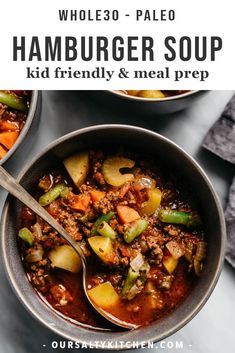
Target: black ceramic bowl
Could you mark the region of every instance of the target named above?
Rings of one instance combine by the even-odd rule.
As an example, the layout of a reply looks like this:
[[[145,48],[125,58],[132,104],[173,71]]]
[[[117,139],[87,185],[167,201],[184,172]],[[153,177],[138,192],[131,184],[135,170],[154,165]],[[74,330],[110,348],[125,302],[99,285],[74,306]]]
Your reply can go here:
[[[29,110],[27,118],[24,126],[17,140],[14,145],[2,159],[0,159],[0,165],[4,164],[14,153],[23,142],[25,140],[26,136],[31,129],[32,127],[34,122],[39,118],[41,107],[41,92],[39,91],[32,91],[32,93]],[[36,126],[35,122],[34,126]]]
[[[132,346],[131,342],[141,341],[145,342],[158,341],[172,334],[181,328],[197,314],[211,294],[219,277],[224,257],[225,239],[225,226],[222,208],[215,192],[209,180],[198,164],[178,146],[166,138],[158,134],[138,127],[122,125],[100,125],[79,130],[64,136],[48,146],[33,162],[26,166],[18,179],[27,190],[31,191],[37,180],[57,162],[79,150],[97,147],[97,141],[100,141],[99,147],[117,144],[127,149],[140,150],[148,155],[153,155],[156,159],[163,158],[171,171],[175,169],[178,174],[183,176],[185,182],[193,187],[193,191],[204,220],[208,242],[208,251],[207,258],[202,275],[198,280],[191,293],[179,307],[171,314],[161,320],[144,327],[131,331],[110,332],[90,329],[82,325],[77,325],[63,318],[40,299],[26,277],[20,258],[16,242],[19,217],[20,204],[11,197],[7,199],[3,212],[1,226],[1,244],[3,261],[11,284],[26,308],[42,323],[53,331],[70,340],[86,343],[97,341],[106,344],[111,341],[117,341],[116,349],[122,348],[121,341],[129,342],[128,348]]]
[[[129,112],[129,113],[159,115],[174,113],[185,109],[189,107],[207,92],[202,90],[192,91],[169,97],[161,98],[145,98],[128,95],[125,94],[120,91],[109,90],[111,91],[96,91],[94,97],[98,98],[103,104],[108,105],[112,107],[112,109]]]

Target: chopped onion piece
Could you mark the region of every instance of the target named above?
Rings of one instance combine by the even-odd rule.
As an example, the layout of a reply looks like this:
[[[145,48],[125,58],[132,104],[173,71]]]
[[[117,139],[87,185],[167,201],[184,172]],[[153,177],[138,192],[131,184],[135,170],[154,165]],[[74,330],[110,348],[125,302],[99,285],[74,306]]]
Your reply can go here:
[[[197,261],[201,261],[205,259],[206,255],[206,253],[207,243],[204,241],[199,241],[197,245],[197,249],[196,251],[195,258]]]
[[[150,189],[154,189],[156,186],[156,181],[150,177],[142,175],[137,177],[135,182],[134,185],[135,188],[141,190],[145,188]]]
[[[194,247],[194,244],[192,243],[188,243],[185,248],[185,257],[191,264],[192,260]]]
[[[193,263],[195,272],[197,276],[200,276],[200,274],[202,270],[203,265],[202,262],[205,258],[206,257],[206,253],[207,243],[204,241],[199,241],[197,245],[196,253],[194,257]]]
[[[201,262],[196,259],[195,258],[193,262],[194,266],[194,269],[197,276],[200,276],[202,270],[202,266],[203,266]]]
[[[182,256],[183,256],[185,252],[184,251],[180,245],[180,244],[175,241],[171,241],[167,243],[166,246],[170,253],[173,257],[174,259],[178,259]]]
[[[136,272],[138,272],[143,265],[144,263],[144,258],[140,252],[130,263],[131,268]]]
[[[38,239],[42,238],[42,229],[39,223],[38,222],[36,223],[32,226],[32,228],[35,233],[36,238]]]
[[[25,260],[29,263],[38,262],[42,260],[43,256],[43,250],[42,248],[38,248],[38,249],[31,248],[30,251],[25,258]]]

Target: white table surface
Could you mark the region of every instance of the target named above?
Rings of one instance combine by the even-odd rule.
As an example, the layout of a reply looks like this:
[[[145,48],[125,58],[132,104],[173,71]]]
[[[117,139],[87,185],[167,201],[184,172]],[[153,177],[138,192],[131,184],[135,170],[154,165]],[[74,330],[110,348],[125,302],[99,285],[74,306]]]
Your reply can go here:
[[[157,117],[139,116],[122,113],[113,112],[108,108],[92,101],[86,92],[76,92],[44,91],[41,119],[38,130],[31,144],[27,144],[16,152],[12,159],[5,165],[6,169],[16,176],[27,160],[31,160],[45,145],[57,138],[71,131],[87,126],[104,123],[125,123],[142,126],[156,131],[170,138],[181,146],[188,152],[196,158],[208,174],[218,193],[224,206],[226,203],[229,186],[235,171],[234,167],[200,148],[202,140],[208,130],[220,115],[225,105],[232,95],[232,91],[214,91],[207,94],[197,103],[187,110],[170,116]],[[182,329],[164,341],[163,345],[183,342],[183,348],[161,348],[159,344],[149,351],[193,353],[230,353],[235,352],[235,271],[226,262],[219,281],[209,300],[198,315]],[[16,297],[10,286],[0,262],[0,353],[9,353],[70,352],[78,352],[78,349],[52,349],[51,341],[65,341],[37,322],[25,309]],[[0,213],[7,193],[0,189]],[[145,352],[148,350],[144,349],[139,351]]]

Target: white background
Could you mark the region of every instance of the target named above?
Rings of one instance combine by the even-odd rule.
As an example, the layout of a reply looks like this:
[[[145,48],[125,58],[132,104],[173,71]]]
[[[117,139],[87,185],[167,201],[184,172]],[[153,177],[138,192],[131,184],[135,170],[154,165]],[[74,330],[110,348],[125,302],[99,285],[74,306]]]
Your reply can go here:
[[[117,2],[87,0],[83,2],[74,0],[66,1],[59,0],[55,1],[44,1],[37,2],[26,0],[16,1],[16,0],[1,2],[0,38],[1,42],[0,69],[1,86],[7,89],[19,89],[23,87],[29,89],[130,89],[136,88],[149,89],[153,88],[170,89],[234,89],[235,80],[234,67],[235,60],[233,0],[215,1],[202,0],[192,1],[184,0],[144,1],[134,0],[126,1],[121,0]],[[39,36],[40,40],[45,36],[67,36],[106,36],[110,39],[115,36],[119,35],[124,37],[133,35],[141,36],[145,35],[154,37],[157,45],[156,62],[115,62],[111,60],[107,63],[93,61],[89,62],[76,61],[67,63],[62,61],[53,63],[45,62],[12,62],[12,36],[26,36],[26,42],[33,36]],[[46,66],[50,66],[51,74],[58,65],[66,70],[69,65],[74,70],[92,70],[96,67],[104,66],[108,70],[118,70],[124,66],[128,71],[135,70],[160,70],[169,65],[171,72],[175,70],[208,70],[210,74],[209,78],[204,82],[192,78],[174,82],[173,78],[164,80],[150,79],[141,80],[121,79],[116,75],[108,82],[103,79],[26,79],[26,68],[29,64],[33,68],[37,66],[42,69]],[[182,36],[221,36],[223,40],[223,49],[217,53],[215,62],[211,62],[208,58],[205,62],[198,62],[192,58],[191,62],[183,62],[178,59],[173,62],[164,62],[164,38],[170,34],[178,38]],[[92,9],[118,9],[120,14],[120,20],[116,22],[79,22],[60,22],[58,18],[58,9]],[[135,9],[154,9],[158,11],[162,9],[175,9],[177,19],[173,22],[135,22]],[[124,13],[129,13],[131,17],[125,17]]]

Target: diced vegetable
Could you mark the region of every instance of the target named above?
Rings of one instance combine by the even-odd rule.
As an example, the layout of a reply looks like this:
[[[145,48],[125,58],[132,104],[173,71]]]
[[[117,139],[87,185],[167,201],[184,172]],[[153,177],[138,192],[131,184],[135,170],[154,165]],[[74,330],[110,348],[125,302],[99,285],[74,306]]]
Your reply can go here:
[[[194,248],[194,244],[192,243],[187,243],[185,247],[185,258],[190,262],[192,262],[192,257]]]
[[[112,212],[110,212],[105,215],[99,217],[94,224],[92,228],[91,233],[92,236],[96,234],[97,234],[97,227],[104,221],[108,223],[111,220],[115,213],[111,211]]]
[[[207,244],[205,241],[199,241],[197,245],[196,253],[194,257],[196,259],[199,261],[200,261],[204,260],[206,256],[206,252]]]
[[[29,249],[30,251],[26,256],[25,258],[26,262],[31,263],[38,262],[42,260],[44,252],[42,248],[43,247],[38,247],[40,248],[31,248]]]
[[[92,202],[96,202],[101,200],[101,199],[105,197],[105,192],[97,190],[93,189],[95,190],[90,191],[90,195],[91,195]]]
[[[32,229],[35,234],[37,240],[42,238],[43,234],[42,235],[42,230],[41,226],[37,221],[32,227]]]
[[[106,221],[104,221],[100,223],[97,228],[97,232],[101,235],[109,238],[113,240],[115,240],[117,234],[112,228]]]
[[[173,257],[174,259],[178,259],[182,256],[184,255],[184,251],[178,242],[174,241],[171,241],[166,244],[166,247],[169,251]]]
[[[130,267],[128,271],[128,272],[122,291],[122,297],[130,300],[131,299],[134,297],[132,295],[130,299],[130,297],[129,293],[131,289],[136,283],[137,280],[139,276],[139,271],[137,272],[135,271]]]
[[[136,272],[139,272],[140,268],[143,266],[144,262],[144,258],[142,254],[140,253],[138,253],[138,254],[130,263],[131,268]]]
[[[165,223],[181,224],[189,227],[193,227],[197,226],[201,224],[201,221],[197,213],[191,212],[184,212],[173,210],[161,209],[158,215],[158,216],[160,220],[161,221]]]
[[[127,90],[128,94],[134,96],[138,95],[141,91],[139,90]]]
[[[15,131],[19,129],[19,123],[15,121],[1,120],[0,121],[0,131]]]
[[[153,214],[159,207],[161,203],[162,193],[158,188],[156,188],[152,190],[148,190],[148,201],[144,202],[141,206],[139,210],[139,211],[142,216],[144,215],[149,216]]]
[[[77,195],[73,195],[71,204],[71,208],[76,210],[78,211],[85,212],[87,209],[89,205],[90,201],[90,196],[85,194],[81,194]]]
[[[198,260],[194,258],[193,262],[194,270],[197,276],[200,276],[202,270],[202,266],[203,266],[201,261],[198,261]]]
[[[150,265],[146,262],[145,261],[139,270],[140,271],[134,271],[132,267],[129,268],[126,280],[125,281],[122,291],[122,297],[126,299],[131,300],[144,289],[144,284],[147,278],[147,275],[150,269]]]
[[[19,132],[17,131],[9,131],[7,132],[1,132],[0,135],[0,144],[1,144],[9,150],[10,150],[15,143],[19,135]]]
[[[193,261],[194,269],[197,276],[200,276],[202,269],[203,266],[202,261],[205,259],[206,255],[206,251],[207,243],[204,241],[199,241],[197,245],[197,247],[195,255]]]
[[[42,206],[46,206],[53,202],[55,200],[60,196],[65,197],[69,190],[67,186],[64,184],[58,184],[43,195],[39,198],[39,204]]]
[[[81,152],[79,153],[74,155],[64,160],[63,163],[71,178],[77,187],[79,187],[85,182],[87,175],[89,167],[89,156],[87,152]]]
[[[152,282],[148,280],[145,286],[146,304],[146,306],[150,308],[151,309],[161,309],[163,305],[162,295],[159,290],[158,291]]]
[[[73,248],[69,245],[65,244],[57,247],[49,252],[48,257],[49,258],[51,262],[53,267],[55,267],[63,269],[73,273],[77,273],[81,270],[82,266],[81,260],[79,256]]]
[[[27,107],[21,98],[15,95],[2,91],[0,91],[0,103],[4,104],[14,109],[21,111],[25,111],[27,108]]]
[[[165,96],[163,92],[159,90],[141,90],[138,94],[139,97],[148,98],[164,98]]]
[[[20,229],[18,234],[21,239],[26,242],[31,246],[32,246],[34,241],[34,237],[32,233],[29,229],[25,227],[25,228]]]
[[[148,262],[144,262],[144,263],[141,267],[139,271],[140,272],[140,276],[139,279],[142,284],[145,283],[145,282],[147,278],[147,274],[148,274],[150,270],[150,266]]]
[[[144,219],[139,219],[135,221],[129,224],[129,225],[124,233],[124,239],[127,243],[131,243],[134,239],[144,232],[148,226],[148,221]]]
[[[175,270],[178,264],[178,259],[176,259],[172,256],[170,257],[166,258],[168,259],[163,260],[163,264],[166,269],[170,275],[171,274],[175,271]]]
[[[138,212],[132,208],[128,206],[118,205],[117,208],[117,212],[120,219],[122,223],[129,223],[134,221],[140,218],[140,216]]]
[[[126,296],[123,296],[124,299],[132,300],[133,299],[143,290],[143,287],[141,286],[137,286],[135,283],[130,289]]]
[[[134,161],[127,158],[121,157],[110,157],[104,161],[102,168],[103,175],[106,182],[111,185],[114,186],[119,187],[125,183],[126,182],[134,179],[134,175],[129,173],[130,174],[121,174],[120,169],[127,168],[133,168],[135,164],[135,162]]]
[[[145,188],[150,189],[154,189],[156,186],[156,180],[148,176],[142,175],[137,175],[139,176],[135,177],[134,188],[138,190],[141,190]]]
[[[107,262],[109,261],[109,257],[112,256],[113,250],[112,242],[110,238],[103,236],[94,236],[87,239],[92,249],[96,254],[102,261]]]
[[[0,145],[0,159],[1,159],[6,155],[8,151],[6,150]]]
[[[91,289],[87,290],[87,292],[92,301],[99,307],[103,308],[104,309],[108,309],[113,306],[118,305],[119,300],[119,296],[110,282],[105,282]]]

